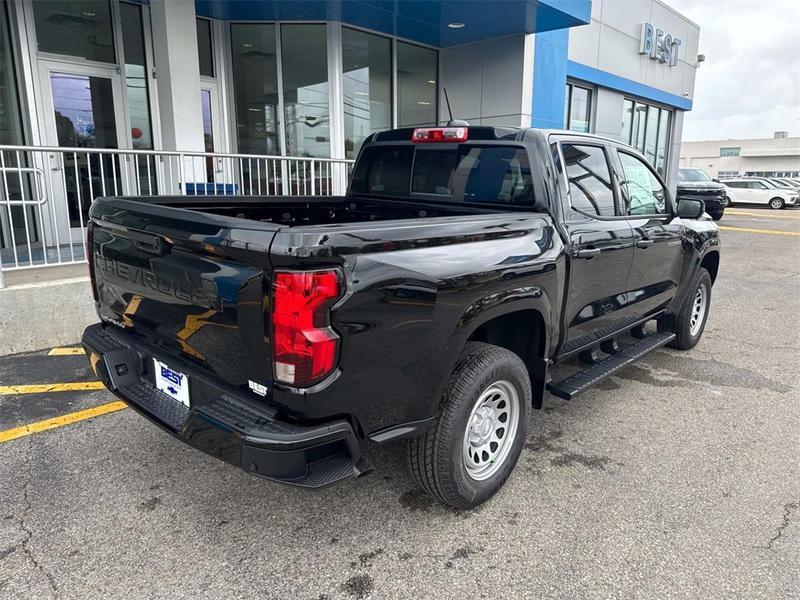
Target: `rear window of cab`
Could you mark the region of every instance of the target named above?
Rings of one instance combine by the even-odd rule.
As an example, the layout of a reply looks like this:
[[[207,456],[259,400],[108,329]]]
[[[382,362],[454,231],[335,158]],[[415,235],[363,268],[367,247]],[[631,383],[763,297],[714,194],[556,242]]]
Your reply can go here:
[[[447,144],[447,146],[421,145],[404,145],[400,146],[378,145],[365,148],[356,164],[351,183],[351,192],[361,195],[401,197],[423,197],[429,199],[453,202],[533,205],[532,179],[526,151],[521,147],[506,145]]]

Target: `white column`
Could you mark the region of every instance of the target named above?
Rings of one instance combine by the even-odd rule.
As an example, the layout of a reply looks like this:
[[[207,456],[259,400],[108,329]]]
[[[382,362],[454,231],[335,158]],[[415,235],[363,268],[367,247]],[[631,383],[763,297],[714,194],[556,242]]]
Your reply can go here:
[[[165,150],[204,151],[200,94],[199,62],[195,21],[195,0],[150,0],[156,78],[158,83],[158,98],[163,146]]]

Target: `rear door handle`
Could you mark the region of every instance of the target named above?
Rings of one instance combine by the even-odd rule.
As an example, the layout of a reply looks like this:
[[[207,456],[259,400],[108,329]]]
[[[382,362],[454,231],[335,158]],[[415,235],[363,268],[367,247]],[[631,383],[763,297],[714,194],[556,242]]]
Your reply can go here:
[[[652,246],[655,242],[651,239],[641,239],[637,240],[636,245],[639,248],[646,248]]]
[[[590,259],[601,254],[601,249],[597,248],[585,248],[577,250],[573,253],[576,258],[586,259]]]

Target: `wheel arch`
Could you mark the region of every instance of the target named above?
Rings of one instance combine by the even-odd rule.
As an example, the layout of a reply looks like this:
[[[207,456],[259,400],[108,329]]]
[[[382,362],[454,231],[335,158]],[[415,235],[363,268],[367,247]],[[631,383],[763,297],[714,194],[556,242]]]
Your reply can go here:
[[[708,271],[713,285],[715,282],[719,268],[720,256],[718,251],[709,251],[702,259],[700,266]]]
[[[484,342],[504,348],[518,355],[528,370],[531,381],[534,408],[541,408],[546,380],[548,339],[545,315],[536,308],[525,307],[491,316],[474,326],[467,337],[465,343],[472,341]]]

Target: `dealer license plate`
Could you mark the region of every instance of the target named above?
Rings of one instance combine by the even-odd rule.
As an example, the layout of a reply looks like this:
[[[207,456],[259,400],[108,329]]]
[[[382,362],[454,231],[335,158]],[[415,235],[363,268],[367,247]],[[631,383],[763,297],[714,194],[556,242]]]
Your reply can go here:
[[[153,358],[154,363],[155,377],[155,382],[157,389],[188,407],[190,406],[189,383],[188,378],[182,373]]]

